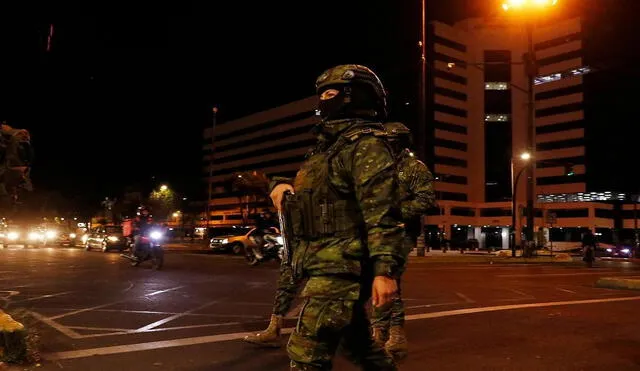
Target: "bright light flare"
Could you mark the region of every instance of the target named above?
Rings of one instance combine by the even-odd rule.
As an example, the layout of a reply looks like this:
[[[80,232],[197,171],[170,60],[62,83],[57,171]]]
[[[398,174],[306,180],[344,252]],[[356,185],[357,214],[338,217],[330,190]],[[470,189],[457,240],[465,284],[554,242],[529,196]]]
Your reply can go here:
[[[163,234],[161,232],[157,231],[152,231],[149,236],[150,236],[151,239],[158,240],[162,238],[163,236]]]
[[[56,237],[57,236],[57,232],[52,230],[48,231],[46,231],[46,238],[48,239],[52,239]]]
[[[520,156],[521,159],[526,161],[530,159],[531,157],[530,153],[526,152],[524,154],[523,152]]]
[[[17,232],[9,232],[7,236],[9,240],[15,241],[16,240],[19,238],[19,233]]]
[[[508,11],[512,9],[516,9],[529,8],[533,7],[536,8],[544,8],[553,6],[557,5],[558,0],[506,0],[502,5],[503,10]]]

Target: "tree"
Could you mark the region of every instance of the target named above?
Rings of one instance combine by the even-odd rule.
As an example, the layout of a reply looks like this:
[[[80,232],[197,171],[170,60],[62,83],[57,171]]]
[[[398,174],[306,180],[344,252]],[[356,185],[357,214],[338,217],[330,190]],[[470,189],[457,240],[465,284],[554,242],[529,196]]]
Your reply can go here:
[[[165,221],[169,219],[174,211],[175,212],[178,204],[175,192],[167,186],[162,186],[161,188],[152,191],[148,199],[148,204],[151,208],[151,211],[154,216],[154,218],[160,221]]]
[[[256,171],[250,172],[237,172],[233,174],[231,180],[230,178],[232,192],[236,194],[239,200],[240,210],[242,217],[243,225],[249,224],[250,215],[257,213],[258,204],[266,202],[269,186],[269,181],[264,173]]]

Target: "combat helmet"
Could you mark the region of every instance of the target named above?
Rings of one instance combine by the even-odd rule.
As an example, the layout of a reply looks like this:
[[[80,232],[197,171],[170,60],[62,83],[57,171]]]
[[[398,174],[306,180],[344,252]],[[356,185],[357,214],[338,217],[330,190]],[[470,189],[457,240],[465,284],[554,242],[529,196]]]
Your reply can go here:
[[[323,72],[316,80],[316,93],[319,94],[326,88],[330,86],[348,86],[359,85],[367,87],[374,95],[376,100],[375,105],[380,110],[379,114],[385,118],[387,114],[387,93],[380,79],[372,70],[365,66],[354,64],[346,64],[333,67]],[[350,98],[348,95],[346,104]]]

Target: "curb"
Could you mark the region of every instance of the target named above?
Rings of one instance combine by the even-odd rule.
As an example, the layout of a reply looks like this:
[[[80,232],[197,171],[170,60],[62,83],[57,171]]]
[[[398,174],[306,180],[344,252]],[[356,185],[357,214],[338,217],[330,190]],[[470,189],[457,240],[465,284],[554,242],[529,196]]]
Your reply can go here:
[[[423,264],[428,263],[474,263],[507,264],[514,264],[551,263],[558,264],[573,263],[577,261],[569,256],[544,257],[530,258],[497,256],[495,255],[486,255],[484,256],[440,256],[410,257],[409,259],[409,263]]]
[[[596,287],[606,288],[619,289],[640,290],[640,277],[603,277],[599,279],[596,283]]]
[[[0,310],[0,362],[5,362],[9,363],[23,361],[27,355],[27,348],[26,339],[27,331],[23,324],[16,321],[9,315]]]

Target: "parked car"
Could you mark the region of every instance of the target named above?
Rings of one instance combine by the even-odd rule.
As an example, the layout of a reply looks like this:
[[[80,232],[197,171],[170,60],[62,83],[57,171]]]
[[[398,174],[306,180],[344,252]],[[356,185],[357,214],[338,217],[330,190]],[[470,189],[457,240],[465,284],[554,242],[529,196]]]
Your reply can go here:
[[[231,252],[237,255],[243,253],[247,247],[253,248],[256,247],[255,243],[252,237],[258,232],[256,228],[239,227],[230,229],[228,234],[216,236],[211,238],[209,246],[212,251],[220,251]],[[278,233],[277,229],[273,228],[274,235]]]

